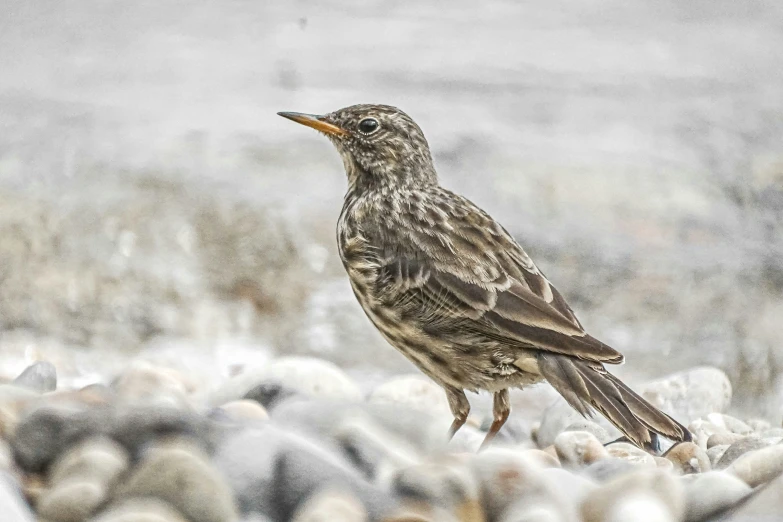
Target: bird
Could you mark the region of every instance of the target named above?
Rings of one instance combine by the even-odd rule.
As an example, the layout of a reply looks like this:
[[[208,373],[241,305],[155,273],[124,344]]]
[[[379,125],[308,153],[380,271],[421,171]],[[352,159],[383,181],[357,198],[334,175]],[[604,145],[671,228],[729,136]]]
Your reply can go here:
[[[547,381],[581,416],[590,417],[599,411],[630,442],[652,453],[660,452],[660,435],[675,442],[692,440],[689,431],[670,416],[663,413],[609,372],[605,365],[623,363],[623,354],[587,333],[567,302],[508,231],[479,206],[440,185],[428,143],[421,128],[403,111],[390,105],[358,104],[320,115],[280,111],[278,115],[321,132],[333,143],[342,158],[348,185],[337,227],[339,254],[359,304],[383,337],[444,390],[454,419],[448,431],[450,439],[465,423],[471,409],[465,391],[493,393],[492,422],[480,448],[487,448],[510,415],[509,390]]]

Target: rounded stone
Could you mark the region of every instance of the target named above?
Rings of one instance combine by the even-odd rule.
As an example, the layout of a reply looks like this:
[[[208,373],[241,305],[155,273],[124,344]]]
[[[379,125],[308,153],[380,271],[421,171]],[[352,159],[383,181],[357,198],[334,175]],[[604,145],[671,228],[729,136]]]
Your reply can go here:
[[[732,392],[731,384],[725,372],[717,368],[711,367],[697,367],[684,372],[678,373],[649,383],[641,388],[641,394],[656,407],[668,413],[681,422],[687,425],[694,420],[714,412],[720,413],[726,410],[731,402]]]
[[[726,414],[714,412],[706,415],[706,420],[707,420],[716,426],[720,427],[731,433],[743,435],[747,435],[753,432],[753,428],[744,422],[736,418]]]
[[[585,419],[575,410],[560,396],[554,403],[545,410],[539,427],[536,433],[535,441],[539,448],[544,448],[553,444],[556,437],[568,427],[574,424],[582,422]],[[602,416],[596,416],[593,420],[607,432],[609,440],[615,440],[622,434]]]
[[[706,448],[709,449],[715,446],[724,445],[730,445],[743,439],[747,436],[735,433],[725,432],[718,432],[720,433],[715,433],[709,436],[706,443]]]
[[[262,405],[256,401],[248,399],[243,399],[226,403],[217,408],[221,413],[220,420],[227,420],[233,422],[255,422],[268,420],[269,416],[266,409]]]
[[[395,377],[381,384],[373,389],[368,398],[368,402],[378,404],[396,403],[421,411],[442,417],[453,417],[445,394],[442,388],[427,378],[417,375],[405,375]]]
[[[105,499],[107,494],[106,486],[94,480],[70,480],[55,485],[52,489],[43,493],[38,502],[37,511],[40,516],[53,522],[80,522],[89,517]]]
[[[613,440],[605,428],[587,419],[583,419],[572,423],[565,428],[562,432],[577,431],[582,431],[591,433],[603,444],[607,444]]]
[[[751,488],[743,481],[729,473],[718,471],[710,471],[702,474],[683,477],[686,509],[685,522],[696,522],[705,520],[725,509],[734,505],[751,492]]]
[[[178,511],[162,500],[150,497],[143,498],[134,498],[125,500],[110,506],[99,515],[91,520],[91,522],[188,522]]]
[[[631,444],[623,442],[609,444],[606,448],[608,454],[612,457],[621,459],[638,466],[653,468],[657,467],[654,458],[650,454],[639,448]]]
[[[55,366],[51,363],[47,361],[38,361],[27,367],[19,376],[14,379],[13,384],[22,387],[30,389],[39,393],[51,392],[55,390],[57,386],[57,374]]]
[[[717,469],[717,464],[720,459],[726,451],[731,445],[717,445],[713,446],[706,451],[707,455],[710,460],[711,465],[713,469]]]
[[[368,520],[368,514],[363,504],[353,495],[347,492],[329,489],[325,489],[317,492],[300,505],[291,519],[291,522],[325,522],[330,521],[353,522],[364,522]]]
[[[327,399],[362,400],[362,393],[354,382],[335,364],[324,360],[308,357],[291,356],[275,360],[268,366],[268,377],[291,386],[296,390],[309,396]]]
[[[755,487],[768,482],[783,473],[783,445],[777,444],[748,452],[740,456],[730,464],[726,471],[733,474],[742,480],[750,486]]]
[[[746,424],[751,427],[754,431],[758,432],[762,432],[768,429],[772,428],[771,423],[765,419],[755,418],[746,420]]]
[[[111,387],[116,393],[117,399],[120,403],[134,405],[146,405],[181,408],[190,406],[189,396],[189,387],[184,376],[177,371],[169,368],[158,367],[144,362],[137,363],[126,370],[113,381]]]
[[[580,468],[590,464],[601,459],[607,458],[609,454],[600,441],[591,433],[584,431],[564,431],[557,436],[554,442],[554,446],[559,460],[564,467]]]
[[[702,473],[711,470],[712,466],[706,451],[701,448],[692,442],[682,442],[675,445],[666,453],[665,457],[674,464],[674,468],[678,473],[685,474]]]
[[[584,475],[598,482],[607,482],[621,476],[633,472],[639,468],[627,460],[611,457],[606,459],[598,461],[588,466],[583,472]]]
[[[768,442],[756,437],[747,437],[730,445],[721,456],[715,468],[718,469],[725,469],[741,456],[747,453],[769,446],[769,442]]]
[[[657,468],[665,471],[669,471],[673,472],[675,469],[674,465],[672,461],[664,457],[654,456],[655,463]]]
[[[552,454],[539,449],[524,449],[519,452],[523,457],[529,459],[534,463],[543,468],[557,468],[561,467],[560,461],[557,457],[552,455]]]
[[[681,520],[685,510],[683,488],[672,474],[658,469],[642,469],[619,477],[602,485],[588,496],[582,504],[582,515],[585,522],[602,522],[610,520],[619,522],[625,520],[647,520],[674,521]]]
[[[196,445],[184,440],[176,440],[171,442],[157,444],[150,448],[126,481],[117,488],[117,498],[124,498],[150,496],[162,499],[182,513],[193,522],[219,522],[238,519],[233,493],[223,477],[212,465],[207,455]]]
[[[414,465],[405,467],[396,473],[392,481],[391,489],[400,498],[425,503],[442,508],[446,512],[456,516],[458,512],[471,515],[467,519],[473,519],[482,513],[481,504],[481,491],[479,482],[471,470],[457,459],[440,460],[432,461],[427,461]]]
[[[9,474],[4,473],[0,471],[0,514],[4,522],[32,522],[37,519],[32,514],[28,504],[20,493],[18,486]]]
[[[98,483],[107,486],[112,484],[117,477],[128,469],[129,461],[129,456],[125,448],[113,440],[106,437],[91,437],[80,442],[63,452],[55,461],[48,473],[49,482],[55,485],[70,479],[92,479]]]

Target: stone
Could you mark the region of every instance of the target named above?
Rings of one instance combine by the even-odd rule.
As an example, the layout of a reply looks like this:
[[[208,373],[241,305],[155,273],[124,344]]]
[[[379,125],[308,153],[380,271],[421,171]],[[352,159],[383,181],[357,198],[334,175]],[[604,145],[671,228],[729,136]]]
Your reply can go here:
[[[306,500],[298,507],[291,520],[293,522],[326,522],[330,521],[349,522],[364,522],[368,521],[368,515],[362,503],[353,495],[347,492],[326,488],[317,492]]]
[[[566,497],[567,493],[554,481],[553,477],[542,473],[542,468],[534,461],[518,452],[508,449],[491,447],[472,458],[470,465],[481,486],[484,511],[487,520],[496,520],[510,509],[511,505],[523,499],[531,504],[544,505],[554,509],[561,520],[578,520],[575,505]]]
[[[349,492],[357,496],[373,519],[376,514],[389,508],[391,501],[389,494],[372,484],[353,467],[334,447],[316,441],[302,434],[282,429],[272,423],[267,423],[233,433],[227,435],[215,449],[214,464],[225,476],[239,503],[240,510],[244,513],[256,512],[275,520],[288,520],[296,510],[313,492],[327,486]]]
[[[10,475],[0,470],[0,510],[3,522],[34,522],[36,519],[24,499],[19,490],[15,485]]]
[[[783,428],[770,428],[759,432],[759,437],[763,439],[768,439],[779,438],[783,437]]]
[[[422,502],[427,505],[438,507],[445,513],[457,519],[480,520],[484,518],[480,500],[481,496],[481,490],[477,479],[470,469],[457,459],[446,459],[431,461],[426,461],[420,464],[409,466],[398,471],[391,484],[391,491],[404,501],[409,500],[416,503]]]
[[[764,419],[757,418],[747,419],[746,424],[751,427],[754,431],[758,432],[762,432],[773,427],[770,422]]]
[[[574,473],[560,468],[546,468],[541,471],[542,476],[546,478],[550,484],[555,484],[568,494],[568,499],[573,505],[578,506],[598,488],[598,484],[591,479],[579,474]]]
[[[276,380],[266,380],[257,384],[244,394],[243,398],[257,402],[267,410],[271,410],[286,399],[298,395],[297,391]]]
[[[539,449],[524,449],[520,451],[520,455],[531,460],[536,464],[543,468],[557,468],[561,467],[559,459],[551,454]]]
[[[568,427],[574,424],[582,422],[585,419],[565,401],[562,397],[558,397],[553,404],[545,410],[535,437],[536,442],[539,448],[544,448],[553,444],[556,437]],[[591,419],[607,432],[609,440],[615,440],[621,436],[620,432],[602,416],[598,415]]]
[[[159,499],[151,497],[146,497],[142,498],[136,498],[126,499],[110,506],[99,515],[91,520],[91,522],[189,522],[175,509],[165,502]]]
[[[27,388],[8,384],[0,384],[0,437],[8,439],[11,439],[22,415],[23,411],[39,397],[37,393]]]
[[[783,474],[783,445],[777,444],[747,452],[740,456],[727,467],[726,471],[736,476],[752,487],[755,487],[768,482],[779,475]]]
[[[611,458],[600,460],[586,467],[582,473],[584,476],[592,479],[598,482],[607,482],[623,475],[630,473],[638,468],[635,464],[623,459],[611,457]]]
[[[600,486],[587,497],[582,504],[581,509],[584,522],[593,522],[633,520],[648,521],[677,521],[682,519],[685,509],[684,490],[673,474],[657,469],[640,469],[629,474],[621,476]]]
[[[713,412],[706,416],[706,420],[710,422],[714,425],[722,428],[731,433],[742,435],[747,435],[753,432],[753,428],[744,422],[731,416],[726,414]]]
[[[688,429],[693,437],[693,442],[697,444],[704,449],[707,449],[707,445],[710,437],[717,435],[733,436],[724,428],[717,426],[711,422],[705,419],[697,419],[688,424]]]
[[[427,413],[435,417],[442,417],[449,420],[453,417],[445,394],[442,388],[424,376],[416,375],[403,375],[391,379],[374,388],[368,398],[368,402],[378,404],[397,404]]]
[[[181,409],[170,406],[148,405],[121,407],[112,412],[111,420],[107,422],[105,428],[110,436],[125,447],[133,456],[137,456],[146,445],[162,438],[176,437],[189,438],[192,442],[197,441],[204,449],[208,450],[212,447],[216,434],[209,419],[190,410]],[[100,413],[93,411],[93,416]]]
[[[685,477],[683,483],[684,487],[686,508],[685,517],[686,522],[700,522],[709,518],[736,504],[750,493],[751,489],[746,483],[729,473],[718,471],[709,471],[702,474]]]
[[[222,421],[239,423],[264,421],[268,420],[269,416],[266,409],[262,405],[256,401],[248,399],[243,399],[226,403],[215,409],[210,415],[211,418]]]
[[[720,518],[720,522],[770,522],[780,520],[781,511],[783,506],[783,474],[770,482],[767,486],[757,489],[755,493],[748,497],[746,501],[742,503]]]
[[[731,445],[725,444],[727,445],[719,445],[713,446],[706,451],[707,455],[710,460],[711,465],[713,469],[717,469],[718,462],[723,455],[730,446]]]
[[[629,443],[619,442],[606,446],[607,453],[612,457],[621,459],[638,466],[653,468],[657,467],[655,461],[651,455],[643,450]]]
[[[674,472],[675,469],[674,464],[672,461],[664,457],[654,456],[655,461],[657,469]]]
[[[90,479],[108,487],[112,485],[118,476],[128,469],[130,457],[124,447],[107,437],[91,437],[83,440],[63,452],[56,460],[49,471],[48,475],[49,483],[56,485],[67,480],[80,479]]]
[[[14,385],[30,389],[39,393],[51,392],[55,390],[57,386],[57,374],[55,366],[49,362],[45,361],[38,361],[29,366],[17,377],[13,381]]]
[[[594,435],[602,444],[606,444],[612,441],[613,439],[605,429],[599,425],[587,419],[582,419],[572,423],[565,428],[562,432],[577,431],[585,431]]]
[[[127,479],[117,487],[116,498],[126,498],[150,496],[163,500],[179,511],[192,522],[222,522],[235,520],[239,518],[232,490],[224,477],[212,464],[209,458],[198,445],[186,439],[175,438],[167,442],[156,442],[146,453]]]
[[[714,412],[721,413],[727,409],[731,401],[732,395],[732,388],[729,379],[722,370],[712,367],[697,367],[684,372],[678,373],[649,383],[641,388],[641,395],[658,408],[667,413],[682,423],[687,425],[694,420],[708,415]]]
[[[504,512],[498,522],[560,522],[569,521],[578,522],[572,518],[566,519],[562,517],[561,510],[554,506],[545,502],[532,502],[526,499],[513,502]]]
[[[743,439],[747,436],[735,433],[725,432],[718,432],[720,433],[715,433],[709,436],[706,443],[706,448],[709,449],[714,446],[725,445],[730,445]]]
[[[81,522],[90,516],[104,501],[108,493],[106,485],[92,479],[72,479],[57,484],[42,494],[37,504],[37,511],[40,516],[53,522]]]
[[[769,446],[770,443],[759,438],[755,437],[747,437],[730,445],[723,454],[722,454],[715,467],[717,469],[725,469],[741,456],[749,452],[754,451]]]
[[[712,466],[706,451],[701,448],[692,442],[682,442],[675,445],[666,453],[665,458],[673,463],[675,471],[681,474],[685,474],[702,473],[711,470]]]
[[[112,382],[111,387],[116,393],[117,400],[122,404],[137,406],[151,406],[181,408],[185,408],[190,406],[188,386],[185,377],[177,371],[169,368],[155,366],[146,362],[137,362],[127,369]]]
[[[584,431],[564,431],[557,436],[554,442],[554,446],[560,463],[565,467],[576,469],[583,467],[601,459],[607,458],[609,454],[600,441],[591,433]]]
[[[271,362],[267,369],[268,373],[267,378],[282,382],[299,392],[309,396],[325,399],[337,399],[351,401],[358,401],[362,399],[363,395],[355,383],[335,364],[324,360],[311,357],[290,356],[277,359]]]
[[[2,438],[0,438],[0,473],[5,472],[11,469],[13,461],[12,453],[10,445]]]

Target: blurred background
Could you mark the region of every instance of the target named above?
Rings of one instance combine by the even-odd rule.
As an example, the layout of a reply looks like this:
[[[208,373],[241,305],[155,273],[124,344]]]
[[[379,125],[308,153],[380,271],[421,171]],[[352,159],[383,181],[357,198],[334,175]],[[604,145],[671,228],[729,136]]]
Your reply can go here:
[[[570,302],[590,332],[628,355],[617,373],[634,383],[703,363],[726,369],[735,387],[735,408],[780,418],[783,393],[783,39],[783,4],[776,0],[619,1],[507,0],[398,3],[385,1],[204,1],[5,0],[0,24],[0,378],[11,378],[38,357],[53,361],[62,379],[79,385],[109,379],[134,358],[175,365],[207,384],[275,354],[313,354],[336,362],[367,386],[387,375],[416,371],[378,336],[355,303],[335,249],[334,228],[346,186],[341,161],[325,138],[274,115],[281,110],[322,113],[360,102],[397,104],[426,130],[443,183],[484,207],[513,233]]]

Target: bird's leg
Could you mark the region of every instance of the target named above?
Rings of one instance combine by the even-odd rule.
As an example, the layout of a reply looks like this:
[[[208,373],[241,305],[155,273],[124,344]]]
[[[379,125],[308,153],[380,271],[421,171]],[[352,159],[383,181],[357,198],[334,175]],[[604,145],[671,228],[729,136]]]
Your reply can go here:
[[[465,424],[470,410],[470,405],[465,395],[463,390],[456,388],[448,387],[443,389],[445,389],[449,405],[454,418],[453,422],[449,430],[449,440],[453,437],[458,430]]]
[[[509,417],[510,409],[509,393],[507,389],[505,389],[495,393],[493,403],[493,422],[479,450],[480,451],[486,449]]]

